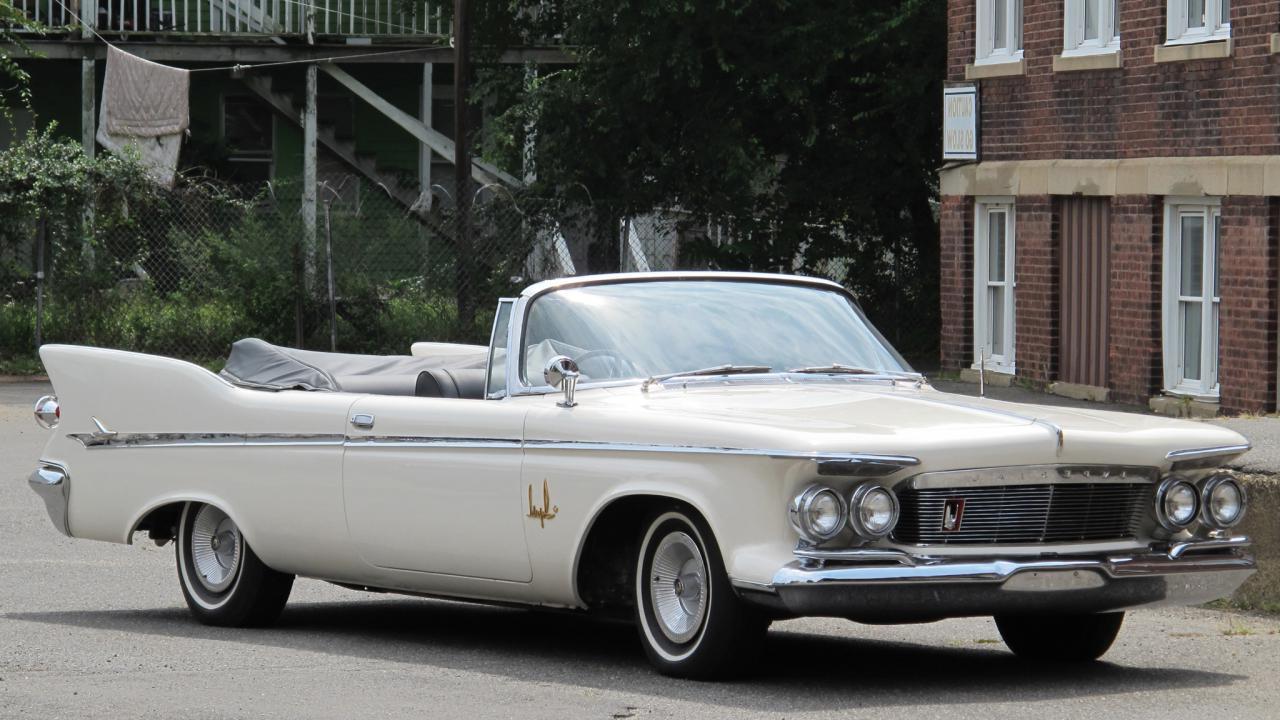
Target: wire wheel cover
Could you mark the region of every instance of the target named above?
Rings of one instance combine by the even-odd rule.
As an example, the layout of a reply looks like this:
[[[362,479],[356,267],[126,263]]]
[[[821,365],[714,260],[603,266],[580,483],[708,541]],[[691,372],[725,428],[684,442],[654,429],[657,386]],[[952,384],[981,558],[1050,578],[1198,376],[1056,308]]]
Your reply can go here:
[[[659,629],[672,642],[682,644],[691,641],[702,627],[708,605],[707,567],[697,543],[687,533],[676,531],[663,537],[654,554],[648,575],[649,593]]]
[[[224,591],[231,585],[237,575],[243,552],[243,540],[237,526],[224,512],[210,505],[204,505],[197,513],[192,524],[190,543],[191,555],[198,581],[207,590],[215,593]]]

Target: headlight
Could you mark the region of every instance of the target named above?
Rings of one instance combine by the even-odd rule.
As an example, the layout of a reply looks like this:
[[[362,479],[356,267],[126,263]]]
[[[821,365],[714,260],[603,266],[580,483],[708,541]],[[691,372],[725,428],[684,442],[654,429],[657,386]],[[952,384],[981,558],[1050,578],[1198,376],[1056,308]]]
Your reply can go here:
[[[790,509],[791,522],[796,531],[806,540],[812,543],[818,543],[832,538],[844,528],[846,520],[846,508],[843,498],[832,489],[818,485],[812,485],[795,498]]]
[[[1202,486],[1201,499],[1203,518],[1206,523],[1217,528],[1228,528],[1236,525],[1243,519],[1247,502],[1244,490],[1230,475],[1215,475],[1207,480]]]
[[[42,427],[49,429],[55,428],[58,424],[60,419],[60,408],[56,396],[46,395],[38,399],[34,408],[34,414],[36,422]]]
[[[850,505],[850,515],[853,528],[858,535],[868,539],[880,538],[890,533],[896,524],[899,514],[899,505],[895,493],[875,483],[868,482],[861,485],[854,491]]]
[[[1156,514],[1161,525],[1170,530],[1183,530],[1194,522],[1199,512],[1199,494],[1191,483],[1178,476],[1170,476],[1161,483],[1156,492]]]

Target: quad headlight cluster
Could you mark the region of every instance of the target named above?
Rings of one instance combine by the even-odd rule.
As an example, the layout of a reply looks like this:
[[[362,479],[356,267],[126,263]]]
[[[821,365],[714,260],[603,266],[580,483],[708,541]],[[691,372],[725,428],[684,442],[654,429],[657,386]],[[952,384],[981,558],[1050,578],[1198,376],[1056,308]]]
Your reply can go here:
[[[1171,531],[1179,531],[1189,528],[1198,520],[1212,529],[1225,529],[1235,526],[1243,519],[1247,502],[1244,488],[1230,475],[1218,474],[1205,478],[1198,485],[1183,477],[1176,475],[1167,476],[1156,489],[1156,516],[1162,526]]]
[[[811,485],[793,499],[790,509],[790,516],[793,527],[806,541],[816,544],[832,539],[849,527],[861,538],[869,540],[881,538],[889,534],[897,523],[899,512],[899,504],[895,493],[874,482],[867,482],[857,486],[847,498],[832,488],[821,485]]]

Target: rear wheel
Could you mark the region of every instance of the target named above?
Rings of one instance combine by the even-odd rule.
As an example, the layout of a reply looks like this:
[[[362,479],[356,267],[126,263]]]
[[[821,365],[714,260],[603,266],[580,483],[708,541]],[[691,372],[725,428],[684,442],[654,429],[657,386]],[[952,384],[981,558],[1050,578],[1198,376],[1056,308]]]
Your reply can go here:
[[[1080,662],[1096,660],[1106,653],[1116,639],[1124,618],[1124,612],[1078,615],[1003,615],[994,617],[1003,641],[1018,657],[1041,661]]]
[[[638,556],[636,580],[636,610],[641,639],[649,660],[663,674],[679,677],[707,679],[735,674],[759,653],[769,622],[768,618],[738,599],[731,588],[719,551],[704,521],[680,508],[654,514],[646,525]]]
[[[180,518],[176,548],[179,579],[188,607],[199,622],[209,625],[242,627],[268,625],[278,617],[290,594],[294,576],[277,572],[264,565],[249,546],[235,522],[221,509],[209,504],[187,503]]]

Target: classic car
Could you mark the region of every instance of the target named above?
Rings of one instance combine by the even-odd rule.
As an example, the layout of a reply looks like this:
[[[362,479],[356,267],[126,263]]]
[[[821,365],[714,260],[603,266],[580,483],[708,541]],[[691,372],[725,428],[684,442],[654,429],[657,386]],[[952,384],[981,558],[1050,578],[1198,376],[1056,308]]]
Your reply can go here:
[[[80,346],[46,345],[40,352],[57,395],[39,399],[35,419],[52,432],[31,480],[58,531],[72,537],[129,543],[142,534],[161,545],[173,540],[180,588],[195,619],[215,626],[270,624],[282,612],[296,575],[356,589],[584,611],[633,617],[646,655],[661,673],[698,678],[728,675],[759,649],[772,620],[825,615],[867,623],[923,622],[962,616],[992,616],[1010,650],[1029,659],[1088,661],[1108,651],[1128,609],[1205,602],[1228,595],[1256,569],[1247,539],[1231,532],[1245,514],[1245,490],[1222,465],[1250,447],[1240,434],[1210,424],[1093,410],[1022,405],[940,392],[905,363],[842,286],[814,278],[743,273],[652,273],[578,277],[542,282],[498,303],[489,347],[418,342],[407,356],[363,356],[292,350],[251,339],[237,342],[221,375],[176,359]]]

